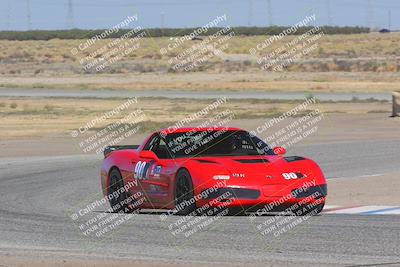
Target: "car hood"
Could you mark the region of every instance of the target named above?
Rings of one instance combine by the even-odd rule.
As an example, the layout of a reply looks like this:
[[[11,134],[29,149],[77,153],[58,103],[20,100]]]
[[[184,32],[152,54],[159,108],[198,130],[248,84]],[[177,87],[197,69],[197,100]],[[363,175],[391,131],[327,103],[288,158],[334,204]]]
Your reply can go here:
[[[247,185],[251,184],[258,185],[265,183],[288,184],[293,184],[293,182],[301,180],[309,180],[316,177],[321,177],[322,173],[318,166],[311,160],[301,157],[264,156],[236,156],[234,157],[205,157],[193,158],[192,160],[197,162],[202,170],[202,173],[207,173],[211,179],[213,175],[230,175],[229,184],[242,185]],[[298,174],[298,178],[287,178],[291,173]]]

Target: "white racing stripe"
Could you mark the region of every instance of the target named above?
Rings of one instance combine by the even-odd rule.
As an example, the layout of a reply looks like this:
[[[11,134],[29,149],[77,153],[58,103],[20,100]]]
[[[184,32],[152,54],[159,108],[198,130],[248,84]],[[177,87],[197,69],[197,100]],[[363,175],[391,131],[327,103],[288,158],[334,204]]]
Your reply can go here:
[[[349,214],[370,215],[400,215],[400,206],[378,206],[372,205],[370,206],[351,206],[347,207],[337,206],[325,206],[324,210],[323,211],[324,214]]]
[[[328,177],[328,179],[332,179],[337,180],[344,179],[348,180],[349,179],[364,178],[373,177],[377,177],[385,175],[389,175],[391,173],[380,173],[378,174],[373,174],[357,176],[343,177]]]

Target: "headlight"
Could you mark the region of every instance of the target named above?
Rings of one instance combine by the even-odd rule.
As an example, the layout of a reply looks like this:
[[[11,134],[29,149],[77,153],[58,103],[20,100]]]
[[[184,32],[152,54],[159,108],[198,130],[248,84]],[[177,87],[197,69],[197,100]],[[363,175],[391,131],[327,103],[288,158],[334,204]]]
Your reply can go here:
[[[215,180],[228,180],[230,179],[230,175],[214,175],[213,178]]]

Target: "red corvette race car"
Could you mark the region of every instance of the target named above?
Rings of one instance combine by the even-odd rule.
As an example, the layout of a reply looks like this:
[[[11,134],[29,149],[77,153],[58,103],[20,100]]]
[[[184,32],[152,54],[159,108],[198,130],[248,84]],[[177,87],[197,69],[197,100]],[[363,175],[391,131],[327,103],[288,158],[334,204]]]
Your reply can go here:
[[[182,128],[163,130],[153,133],[140,145],[107,147],[104,151],[104,159],[101,171],[101,181],[103,193],[110,203],[113,210],[117,212],[128,212],[141,209],[166,209],[175,214],[183,215],[199,213],[204,207],[213,208],[224,207],[234,214],[247,212],[264,213],[270,211],[289,211],[297,215],[316,214],[322,211],[327,194],[326,180],[319,166],[312,160],[298,156],[290,156],[284,157],[285,149],[281,147],[271,148],[262,140],[248,132],[238,128]]]

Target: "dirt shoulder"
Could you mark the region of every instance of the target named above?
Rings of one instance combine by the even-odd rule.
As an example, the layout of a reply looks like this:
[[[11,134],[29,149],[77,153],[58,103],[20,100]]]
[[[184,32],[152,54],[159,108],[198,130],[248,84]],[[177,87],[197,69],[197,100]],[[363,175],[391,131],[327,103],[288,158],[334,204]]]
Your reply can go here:
[[[395,173],[391,174],[386,174],[370,176],[351,177],[332,179],[328,180],[328,196],[327,205],[351,206],[366,205],[400,206],[400,196],[398,193],[398,188],[400,188],[400,173]]]
[[[46,88],[90,90],[101,89],[150,90],[154,89],[167,90],[185,90],[189,91],[200,90],[226,90],[243,91],[250,90],[254,91],[299,92],[391,92],[399,89],[400,76],[398,72],[341,72],[337,71],[325,72],[267,72],[259,70],[235,71],[223,73],[208,73],[204,72],[186,73],[149,73],[97,74],[25,75],[0,75],[0,88]]]
[[[155,266],[178,267],[188,266],[197,267],[210,266],[210,264],[183,262],[168,262],[152,260],[150,261],[141,260],[107,259],[102,259],[101,257],[95,258],[83,258],[67,256],[45,256],[41,257],[36,255],[31,257],[27,256],[18,256],[0,255],[0,266],[15,267],[52,267],[56,266],[63,267],[70,267],[81,266],[90,267],[94,266],[99,267],[151,267]],[[223,264],[219,264],[219,266],[239,266],[241,265]]]

